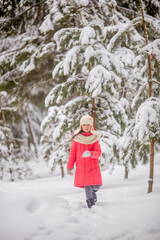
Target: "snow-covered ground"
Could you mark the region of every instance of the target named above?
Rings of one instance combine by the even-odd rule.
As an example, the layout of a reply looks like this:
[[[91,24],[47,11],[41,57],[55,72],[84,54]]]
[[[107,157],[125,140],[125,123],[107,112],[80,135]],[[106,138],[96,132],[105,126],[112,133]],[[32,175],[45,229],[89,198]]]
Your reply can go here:
[[[63,180],[57,173],[51,177],[43,178],[38,179],[11,183],[0,181],[0,239],[3,240],[92,240],[160,240],[160,154],[156,155],[155,166],[155,175],[153,189],[153,193],[147,194],[149,165],[145,166],[140,166],[135,170],[130,172],[128,181],[123,179],[124,171],[123,167],[117,166],[111,176],[107,171],[103,171],[103,186],[98,193],[98,204],[91,209],[87,209],[85,200],[84,189],[77,188],[73,187],[73,177],[67,175]],[[40,174],[43,174],[41,170]]]

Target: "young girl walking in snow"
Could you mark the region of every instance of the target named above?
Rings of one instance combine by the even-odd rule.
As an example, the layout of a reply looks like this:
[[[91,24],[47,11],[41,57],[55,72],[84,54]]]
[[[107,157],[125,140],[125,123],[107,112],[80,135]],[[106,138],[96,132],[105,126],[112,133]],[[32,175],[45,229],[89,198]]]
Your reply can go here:
[[[93,128],[93,118],[88,115],[84,115],[80,120],[80,127],[74,132],[72,145],[71,146],[70,153],[67,165],[67,172],[69,175],[73,175],[72,170],[74,166],[75,162],[76,164],[76,169],[75,173],[74,186],[79,187],[85,188],[86,200],[88,208],[90,208],[94,205],[97,200],[96,192],[97,192],[102,184],[102,179],[99,164],[99,158],[101,154],[101,148],[99,142],[99,133],[96,131],[92,130]]]

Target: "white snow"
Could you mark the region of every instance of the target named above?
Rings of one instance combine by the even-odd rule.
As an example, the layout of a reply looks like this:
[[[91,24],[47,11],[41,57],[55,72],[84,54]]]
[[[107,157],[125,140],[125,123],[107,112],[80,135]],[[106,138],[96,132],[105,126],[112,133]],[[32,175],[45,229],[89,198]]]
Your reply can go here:
[[[149,194],[147,192],[148,182],[149,164],[145,166],[140,166],[135,170],[130,172],[128,181],[123,179],[124,169],[122,166],[116,166],[111,176],[105,169],[102,173],[103,177],[103,186],[98,193],[98,203],[91,209],[87,209],[85,200],[84,189],[77,188],[73,187],[73,177],[67,175],[63,180],[59,174],[59,170],[51,177],[34,180],[30,180],[18,182],[0,182],[0,239],[5,240],[75,240],[73,239],[82,240],[136,240],[160,240],[160,174],[160,161],[159,163],[160,153],[155,156],[155,175],[153,188],[153,192]],[[42,171],[42,164],[40,168]]]
[[[63,62],[64,74],[64,75],[68,75],[71,68],[72,70],[77,63],[77,56],[80,50],[80,47],[78,46],[76,46],[74,47],[70,50],[68,51],[65,58]]]
[[[85,59],[85,63],[88,63],[90,59],[94,54],[94,48],[93,50],[92,46],[87,46],[89,47],[86,47],[84,55]]]
[[[0,97],[7,97],[7,92],[5,91],[1,91],[0,93]]]
[[[54,29],[53,23],[52,23],[50,14],[48,14],[45,18],[44,22],[42,24],[39,28],[40,31],[45,34],[49,31]]]
[[[146,52],[150,55],[154,55],[157,59],[159,62],[160,60],[160,39],[158,39],[154,40],[154,41],[150,43],[146,46],[142,48],[142,51]]]
[[[91,44],[91,40],[95,38],[96,34],[95,35],[95,30],[92,28],[88,26],[83,28],[81,33],[80,36],[80,41],[82,45],[86,45]]]
[[[114,46],[116,41],[119,39],[122,34],[130,28],[132,27],[132,25],[127,23],[128,24],[119,24],[119,28],[118,32],[114,35],[115,36],[111,38],[110,42],[107,47],[107,50],[110,51],[112,50]],[[106,29],[105,30],[106,32]]]
[[[79,5],[83,6],[87,6],[89,4],[89,0],[75,0],[75,2]]]
[[[102,90],[102,85],[107,84],[105,83],[108,83],[106,82],[111,80],[111,76],[110,72],[106,70],[103,66],[99,65],[98,65],[95,67],[90,71],[88,79],[86,83],[86,89],[90,92],[92,93],[92,97],[96,97],[101,94]]]
[[[159,128],[160,110],[160,99],[152,97],[152,98],[146,100],[139,108],[136,115],[136,124],[133,133],[135,134],[133,135],[138,135],[139,142],[140,141],[148,141],[150,137],[155,137],[156,133],[157,134],[155,130],[157,130],[157,132],[159,132]]]

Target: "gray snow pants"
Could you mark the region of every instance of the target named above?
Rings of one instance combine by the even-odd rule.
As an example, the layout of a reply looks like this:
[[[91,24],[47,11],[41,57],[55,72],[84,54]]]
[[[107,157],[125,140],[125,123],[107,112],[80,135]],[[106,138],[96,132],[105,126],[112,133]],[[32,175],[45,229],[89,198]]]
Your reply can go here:
[[[102,185],[91,185],[89,186],[85,186],[85,191],[86,199],[93,199],[93,192],[97,192],[101,186]]]

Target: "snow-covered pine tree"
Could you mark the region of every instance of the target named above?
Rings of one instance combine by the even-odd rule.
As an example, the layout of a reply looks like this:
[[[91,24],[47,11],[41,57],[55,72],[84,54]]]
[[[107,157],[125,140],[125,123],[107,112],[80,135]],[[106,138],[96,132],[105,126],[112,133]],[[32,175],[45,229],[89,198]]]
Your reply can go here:
[[[149,34],[146,32],[146,24],[144,28],[145,42],[146,46],[144,45],[139,55],[135,60],[135,63],[141,64],[142,68],[139,73],[135,69],[135,76],[139,76],[139,79],[142,79],[144,83],[139,89],[132,103],[132,107],[136,113],[136,116],[126,130],[122,142],[122,149],[121,156],[127,166],[129,164],[134,168],[140,160],[144,163],[148,162],[149,158],[149,152],[151,148],[151,158],[154,158],[154,142],[157,149],[160,141],[158,136],[159,136],[160,127],[159,122],[160,115],[159,114],[159,85],[160,87],[159,77],[160,65],[159,63],[160,59],[160,53],[159,48],[160,44],[158,39],[156,39],[160,34],[160,30],[158,27],[160,23],[159,19],[152,18],[151,16],[145,15],[145,20],[151,28],[147,28]],[[141,24],[145,25],[144,19]]]
[[[19,139],[18,144],[18,148],[26,148],[29,156],[24,158],[33,161],[37,160],[35,154],[40,155],[40,148],[38,147],[41,133],[40,128],[40,123],[46,114],[46,110],[44,106],[44,98],[48,92],[55,84],[51,78],[51,73],[54,65],[55,45],[53,42],[52,37],[54,30],[53,24],[44,17],[48,15],[50,7],[52,1],[23,0],[13,1],[8,0],[4,1],[1,1],[0,8],[0,87],[0,91],[6,91],[9,98],[16,110],[17,111],[6,111],[6,118],[7,126],[10,132],[11,143],[14,138]]]
[[[44,153],[45,159],[50,161],[51,166],[55,165],[61,160],[66,161],[69,148],[70,132],[78,127],[79,120],[82,114],[88,113],[92,114],[93,111],[91,99],[94,99],[96,108],[96,128],[100,130],[102,135],[101,142],[104,158],[112,162],[115,155],[114,151],[118,146],[118,139],[121,135],[127,122],[127,118],[124,109],[119,101],[118,89],[120,89],[122,79],[127,77],[132,76],[133,68],[127,69],[132,64],[137,53],[137,44],[140,50],[145,40],[138,34],[134,27],[134,23],[124,17],[115,9],[116,5],[116,1],[109,1],[57,1],[57,5],[62,7],[58,8],[61,13],[61,22],[67,15],[69,24],[72,18],[73,26],[67,26],[56,32],[54,36],[61,61],[59,61],[53,71],[53,79],[60,79],[61,82],[53,88],[47,97],[45,102],[49,109],[48,114],[42,124],[43,135],[41,141]],[[128,81],[130,87],[137,92],[137,85],[133,88],[135,82]],[[129,59],[125,58],[126,54]],[[53,20],[55,15],[52,15]]]
[[[140,4],[139,0],[133,0],[135,1],[129,0],[116,0],[118,6],[117,7],[118,10],[122,12],[122,14],[123,14],[129,18],[129,19],[135,17],[137,14],[139,8],[140,10]],[[159,18],[160,14],[160,4],[158,0],[143,0],[145,8],[146,13],[149,15],[154,17]]]
[[[25,144],[22,140],[14,137],[11,129],[6,122],[5,113],[8,112],[12,112],[17,110],[15,107],[9,106],[9,102],[7,98],[7,93],[3,91],[1,92],[0,93],[0,114],[1,112],[0,125],[0,179],[6,180],[13,181],[20,179],[23,179],[30,176],[31,174],[31,170],[29,166],[28,167],[27,162],[31,157],[32,156],[28,153],[28,149]]]
[[[155,139],[155,143],[157,143],[156,147],[159,149],[160,137],[160,99],[158,98],[153,97],[148,99],[143,103],[142,103],[138,109],[137,113],[134,120],[125,131],[124,135],[122,139],[121,138],[122,146],[121,158],[126,160],[125,161],[132,167],[136,167],[137,163],[141,160],[143,164],[144,163],[148,162],[149,158],[149,146],[150,140],[154,138]]]
[[[12,129],[13,135],[24,140],[28,139],[28,146],[32,149],[33,138],[36,145],[39,144],[40,134],[40,123],[46,113],[44,105],[44,97],[55,84],[51,78],[51,73],[54,65],[55,45],[51,39],[54,29],[55,28],[45,28],[45,33],[43,30],[42,23],[50,8],[50,1],[25,0],[13,1],[8,0],[4,1],[1,1],[0,8],[0,77],[0,91],[6,91],[11,100],[13,99],[12,103],[17,107],[18,111],[10,114],[8,124],[9,128]],[[27,104],[28,114],[25,110]]]

